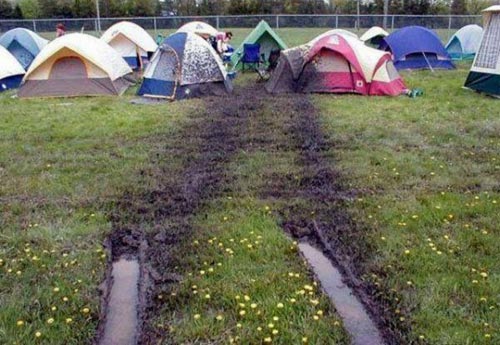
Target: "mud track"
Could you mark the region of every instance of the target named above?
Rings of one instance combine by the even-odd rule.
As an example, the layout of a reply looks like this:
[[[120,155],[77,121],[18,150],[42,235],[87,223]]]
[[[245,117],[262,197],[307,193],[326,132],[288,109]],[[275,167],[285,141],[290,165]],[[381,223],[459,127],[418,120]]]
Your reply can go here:
[[[230,97],[208,98],[203,101],[204,109],[193,110],[186,125],[179,132],[166,134],[157,138],[150,168],[141,172],[139,188],[130,187],[130,192],[117,202],[111,215],[113,230],[107,242],[110,253],[110,263],[124,257],[138,259],[141,267],[141,277],[138,313],[139,344],[156,344],[168,338],[168,331],[152,325],[152,319],[163,309],[164,302],[155,297],[162,295],[168,296],[171,287],[183,278],[174,272],[186,254],[179,251],[184,241],[190,241],[193,230],[192,219],[209,201],[221,195],[233,193],[235,177],[227,166],[239,151],[262,150],[269,153],[292,152],[297,158],[294,164],[300,172],[298,177],[291,174],[271,173],[263,179],[263,185],[258,187],[261,198],[276,200],[282,207],[279,214],[283,229],[294,237],[304,239],[321,247],[343,274],[346,282],[353,289],[381,330],[388,344],[402,343],[403,333],[391,323],[390,309],[380,292],[361,278],[365,272],[365,265],[373,249],[364,241],[364,229],[354,222],[346,212],[345,201],[358,194],[341,185],[341,175],[333,169],[325,156],[333,144],[321,132],[316,111],[306,95],[282,96],[271,96],[262,91],[262,85],[253,85],[239,90]],[[109,270],[104,286],[101,319],[97,340],[102,336],[111,279]],[[272,120],[264,117],[263,112],[270,112]]]

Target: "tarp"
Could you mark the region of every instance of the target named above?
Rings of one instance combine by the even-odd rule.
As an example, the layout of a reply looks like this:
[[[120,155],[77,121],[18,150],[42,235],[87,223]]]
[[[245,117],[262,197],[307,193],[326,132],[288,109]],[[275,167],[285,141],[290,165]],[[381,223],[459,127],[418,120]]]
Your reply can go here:
[[[321,39],[312,41],[304,45],[283,51],[278,62],[276,69],[266,85],[266,89],[271,93],[292,92],[318,92],[341,93],[355,93],[365,95],[400,95],[405,89],[404,84],[393,65],[390,54],[364,45],[358,38],[351,35],[337,32],[329,36],[322,35]]]
[[[227,76],[227,72],[220,59],[208,42],[196,34],[180,32],[167,37],[152,58],[151,62],[145,70],[143,82],[137,94],[149,97],[167,98],[172,100],[207,95],[225,94],[232,91],[232,86]]]
[[[360,40],[368,44],[370,44],[378,46],[383,38],[389,35],[389,33],[380,27],[376,26],[374,26],[365,32],[360,38]]]
[[[270,54],[273,50],[282,50],[287,49],[287,47],[283,40],[279,37],[277,33],[272,29],[266,21],[262,20],[259,23],[250,34],[246,37],[242,43],[231,56],[231,62],[234,67],[237,68],[239,67],[239,63],[242,57],[244,44],[260,44],[260,53],[264,55],[264,61],[268,61]]]
[[[474,24],[472,25],[468,25],[463,27],[454,34],[446,45],[446,49],[449,54],[453,60],[472,60],[477,52],[483,35],[483,29],[479,26]]]
[[[40,96],[47,97],[115,94],[121,94],[128,84],[123,80],[124,76],[132,72],[130,68],[115,50],[103,41],[92,36],[79,33],[72,33],[60,37],[49,43],[37,56],[26,73],[21,87],[18,94],[21,97],[29,97]]]
[[[465,83],[465,87],[482,92],[497,96],[500,96],[500,5],[496,5],[488,8],[483,11],[483,16],[484,30],[482,39],[469,74]]]
[[[0,46],[0,92],[10,89],[18,87],[20,83],[25,72],[21,65],[9,51],[2,46]]]
[[[151,36],[142,28],[138,25],[134,23],[126,21],[122,21],[111,26],[101,37],[101,39],[115,49],[127,62],[132,68],[142,67],[140,66],[147,61],[148,55],[154,53],[158,46]],[[138,57],[140,57],[142,61],[137,61]]]
[[[448,54],[436,33],[423,27],[417,26],[410,26],[398,30],[392,33],[388,36],[384,38],[379,48],[388,51],[392,53],[395,65],[398,70],[403,69],[453,69],[455,68]]]
[[[215,28],[208,24],[204,22],[198,21],[192,21],[180,27],[177,31],[178,32],[190,33],[194,33],[204,37],[212,36],[216,36],[218,32]]]
[[[4,33],[0,38],[0,44],[8,50],[19,62],[24,69],[28,68],[34,59],[45,46],[48,42],[48,40],[44,39],[32,31],[22,28],[15,28]]]

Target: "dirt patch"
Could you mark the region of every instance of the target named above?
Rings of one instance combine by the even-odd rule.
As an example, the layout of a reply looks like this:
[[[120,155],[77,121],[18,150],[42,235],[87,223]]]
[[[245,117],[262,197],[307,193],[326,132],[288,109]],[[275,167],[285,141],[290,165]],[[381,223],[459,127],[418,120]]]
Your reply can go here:
[[[110,216],[113,223],[113,230],[108,240],[112,262],[124,257],[139,257],[142,269],[146,273],[141,278],[139,316],[140,325],[139,344],[156,344],[167,337],[166,330],[159,330],[152,322],[162,308],[163,302],[156,297],[168,293],[173,283],[177,283],[182,278],[175,273],[176,262],[185,255],[177,251],[183,242],[190,240],[193,229],[191,223],[192,217],[210,200],[225,192],[233,177],[226,167],[234,155],[245,146],[243,133],[247,130],[249,116],[257,112],[261,106],[258,89],[252,88],[239,91],[253,97],[236,94],[230,97],[218,97],[206,98],[203,102],[203,108],[192,111],[186,125],[179,131],[157,139],[150,168],[141,171],[139,193],[134,187],[117,202]],[[103,304],[105,310],[108,299],[104,293]],[[106,318],[103,312],[102,319]]]

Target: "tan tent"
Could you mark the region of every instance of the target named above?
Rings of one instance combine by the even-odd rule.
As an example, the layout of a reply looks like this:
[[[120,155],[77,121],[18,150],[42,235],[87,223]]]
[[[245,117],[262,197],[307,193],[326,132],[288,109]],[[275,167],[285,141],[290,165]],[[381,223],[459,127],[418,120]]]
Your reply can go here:
[[[116,51],[103,41],[89,35],[77,33],[62,36],[51,42],[45,47],[35,59],[24,77],[22,85],[18,93],[18,97],[60,97],[106,95],[121,95],[130,84],[123,77],[133,71]]]

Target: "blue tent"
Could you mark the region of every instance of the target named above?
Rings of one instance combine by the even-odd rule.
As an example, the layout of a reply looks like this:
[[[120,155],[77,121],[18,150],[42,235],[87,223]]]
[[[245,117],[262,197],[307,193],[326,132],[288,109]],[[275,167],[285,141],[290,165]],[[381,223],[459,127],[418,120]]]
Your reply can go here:
[[[465,26],[456,32],[449,41],[446,47],[447,52],[449,53],[453,60],[473,60],[475,55],[479,48],[483,33],[483,29],[479,26],[474,24]]]
[[[208,95],[223,95],[232,91],[232,85],[227,76],[227,72],[220,58],[208,42],[196,34],[191,33],[177,32],[166,38],[163,43],[155,53],[152,58],[144,73],[144,80],[137,94],[147,97],[163,98],[171,100]]]
[[[23,28],[16,28],[9,31],[0,36],[0,44],[4,47],[17,59],[24,69],[28,69],[34,59],[48,42],[34,32]]]
[[[399,70],[404,69],[454,69],[455,67],[451,61],[451,58],[445,49],[439,37],[432,31],[423,27],[417,26],[410,26],[398,30],[383,39],[379,49],[389,51],[393,54],[395,67]]]

